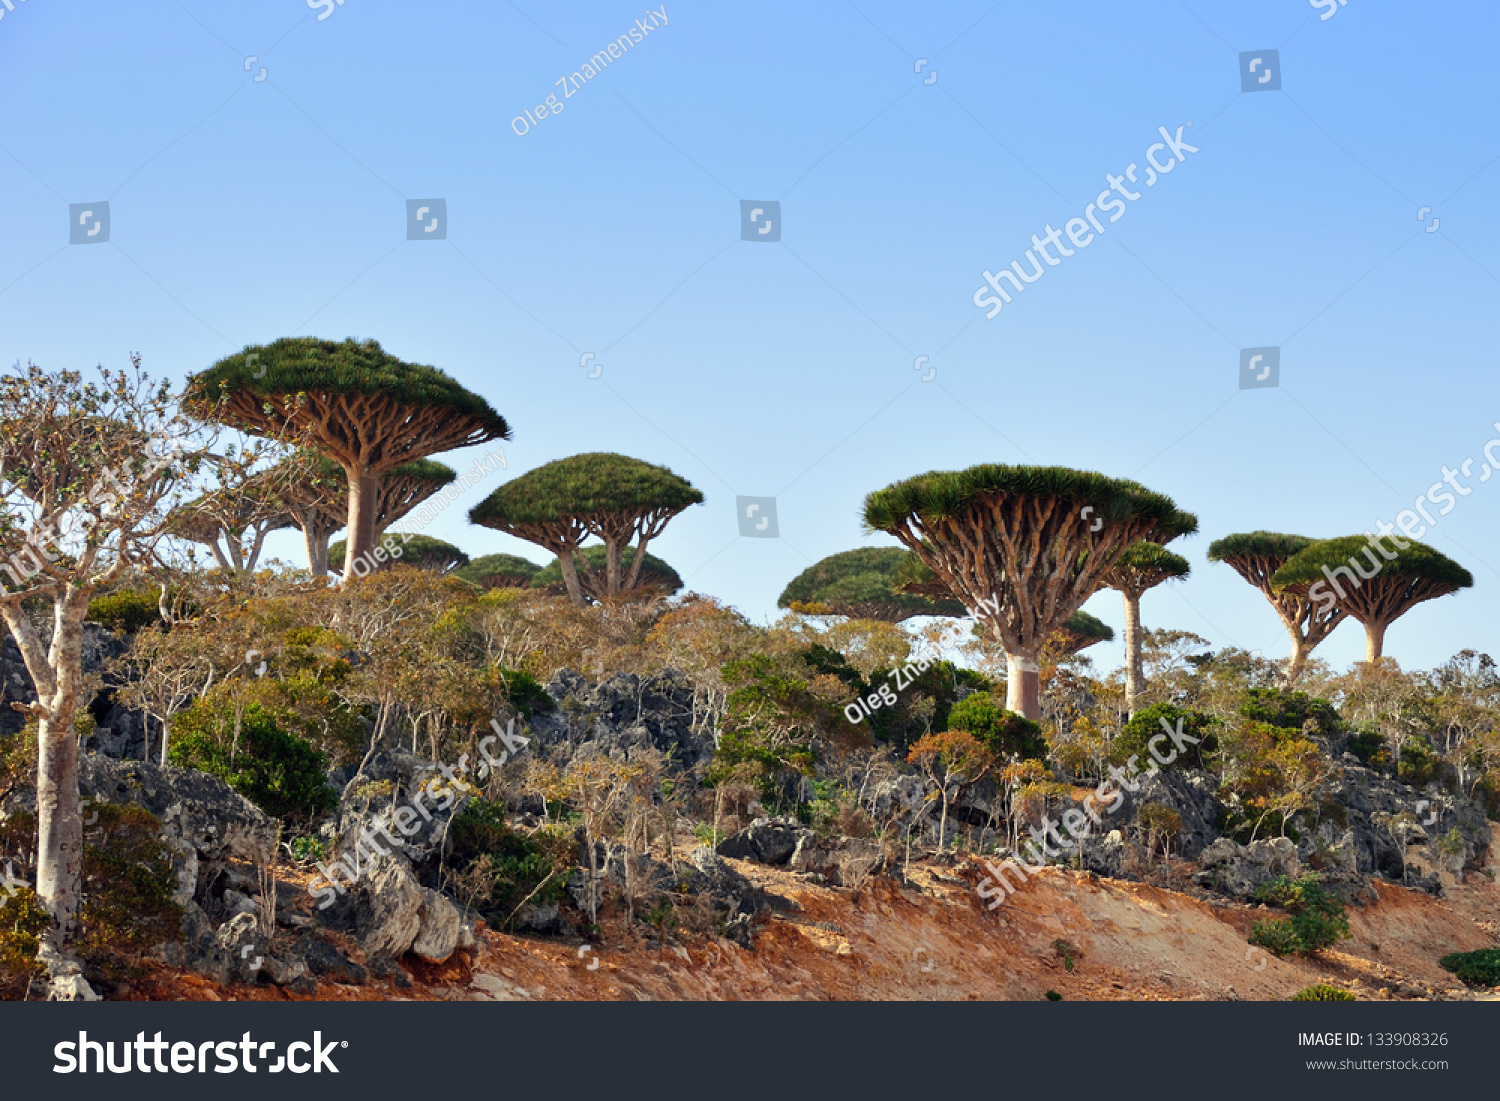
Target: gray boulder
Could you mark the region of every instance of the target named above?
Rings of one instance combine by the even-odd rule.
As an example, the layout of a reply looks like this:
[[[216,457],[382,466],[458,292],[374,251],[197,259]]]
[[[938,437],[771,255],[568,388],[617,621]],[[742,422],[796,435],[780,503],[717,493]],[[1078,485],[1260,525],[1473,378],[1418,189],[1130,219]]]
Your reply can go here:
[[[1126,802],[1105,821],[1111,829],[1134,817],[1142,805],[1150,803],[1169,807],[1182,818],[1182,830],[1173,840],[1172,851],[1190,859],[1195,858],[1219,836],[1215,824],[1222,807],[1217,797],[1218,780],[1205,771],[1167,767],[1133,781],[1139,786],[1136,792],[1126,792]]]
[[[388,955],[397,959],[409,950],[423,928],[422,918],[424,894],[405,861],[397,857],[376,855],[371,858],[369,868],[359,886],[359,898],[355,914],[355,923],[360,942],[367,955]]]
[[[835,839],[826,838],[808,830],[800,838],[787,866],[793,870],[822,876],[829,885],[851,887],[860,885],[871,875],[878,873],[884,866],[885,860],[881,844],[876,840],[844,837]]]
[[[136,761],[120,761],[97,754],[84,754],[79,761],[79,787],[83,798],[107,804],[136,806],[148,811],[161,821],[165,837],[185,843],[201,861],[233,858],[261,865],[273,861],[277,826],[272,819],[220,780],[203,772]]]
[[[1280,876],[1294,878],[1303,873],[1296,844],[1287,838],[1261,839],[1246,846],[1227,838],[1221,838],[1204,849],[1200,855],[1201,870],[1193,878],[1200,885],[1235,898],[1250,900],[1262,885]]]
[[[461,922],[458,910],[443,894],[430,889],[422,888],[419,915],[419,930],[410,947],[411,953],[431,963],[441,963],[447,960],[460,944]]]
[[[749,860],[768,865],[782,865],[791,859],[803,837],[811,831],[790,819],[757,818],[745,829],[721,842],[716,849],[719,855],[735,859]]]

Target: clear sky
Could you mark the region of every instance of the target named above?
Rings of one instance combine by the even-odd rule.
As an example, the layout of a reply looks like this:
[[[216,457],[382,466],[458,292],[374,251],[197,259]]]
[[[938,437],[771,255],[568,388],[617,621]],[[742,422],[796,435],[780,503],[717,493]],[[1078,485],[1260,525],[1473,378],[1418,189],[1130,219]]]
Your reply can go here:
[[[1144,621],[1284,657],[1287,641],[1265,600],[1203,552],[1218,535],[1261,528],[1332,537],[1386,521],[1471,456],[1471,488],[1424,538],[1472,569],[1475,589],[1418,607],[1389,632],[1386,650],[1408,667],[1432,665],[1465,646],[1500,652],[1500,479],[1478,483],[1484,444],[1500,436],[1493,314],[1500,290],[1498,5],[1464,0],[1426,7],[1389,0],[1249,0],[767,4],[344,0],[0,0],[0,357],[55,369],[121,365],[137,350],[151,371],[179,379],[246,345],[289,335],[374,337],[399,357],[440,367],[489,399],[513,424],[507,469],[466,493],[426,530],[475,554],[546,552],[466,522],[466,511],[501,480],[569,453],[611,449],[672,467],[707,494],[652,546],[696,588],[765,620],[786,581],[824,554],[892,541],[860,531],[863,495],[909,474],[989,462],[1063,464],[1137,479],[1200,515],[1202,535],[1173,544],[1194,563],[1190,580],[1146,595]],[[1086,209],[1133,162],[1140,166],[1123,214],[988,320],[972,300],[985,269],[998,270]],[[740,538],[735,496],[775,496],[780,539]],[[1280,348],[1279,387],[1240,390],[1240,349]],[[407,240],[407,199],[446,201],[446,239]],[[741,199],[780,203],[780,240],[741,241]],[[1181,164],[1143,188],[1147,148],[1189,122]],[[68,245],[70,224],[107,200],[109,241]],[[1363,655],[1359,626],[1343,625],[1318,653],[1341,666]],[[1086,607],[1120,629],[1119,595],[1105,591]],[[586,61],[623,36],[628,47],[584,83]],[[1240,52],[1263,59],[1242,93]],[[272,551],[301,562],[299,540],[289,534]],[[536,110],[567,87],[560,114]],[[484,451],[440,457],[461,468]]]

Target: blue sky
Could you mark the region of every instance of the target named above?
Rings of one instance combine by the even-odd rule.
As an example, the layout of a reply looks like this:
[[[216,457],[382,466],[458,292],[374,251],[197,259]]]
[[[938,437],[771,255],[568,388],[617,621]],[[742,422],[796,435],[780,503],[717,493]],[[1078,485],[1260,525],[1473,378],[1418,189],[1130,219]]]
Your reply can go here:
[[[905,475],[984,462],[1060,463],[1138,479],[1200,515],[1202,535],[1173,545],[1194,562],[1191,580],[1146,595],[1144,620],[1282,657],[1287,641],[1264,599],[1203,553],[1213,537],[1257,527],[1332,537],[1388,519],[1471,456],[1473,489],[1425,538],[1475,573],[1474,590],[1418,607],[1390,630],[1386,649],[1408,667],[1432,665],[1465,646],[1497,650],[1500,481],[1477,484],[1483,444],[1500,435],[1492,323],[1500,281],[1500,229],[1491,195],[1500,181],[1496,5],[1456,0],[1422,14],[1394,0],[1351,0],[1323,21],[1309,0],[1001,3],[638,4],[285,0],[14,0],[0,30],[0,357],[56,368],[123,364],[137,350],[150,370],[179,379],[246,345],[289,335],[374,337],[400,357],[437,365],[489,399],[514,425],[506,470],[457,501],[426,530],[475,554],[507,551],[546,561],[541,549],[466,523],[466,511],[500,480],[572,452],[610,449],[671,466],[708,495],[652,546],[698,588],[764,620],[788,579],[825,554],[890,539],[860,533],[862,496]],[[1190,121],[1191,153],[1097,237],[987,321],[970,299],[983,277],[1077,214],[1152,143]],[[654,10],[657,26],[522,136],[510,122]],[[739,537],[735,495],[776,496],[781,539]],[[1238,390],[1240,348],[1281,347],[1279,388]],[[406,241],[406,199],[446,199],[447,239]],[[68,245],[69,204],[110,202],[109,242]],[[781,241],[740,241],[740,199],[779,201]],[[1276,50],[1282,90],[1241,93],[1239,53]],[[1362,634],[1345,624],[1318,653],[1341,666],[1362,656]],[[1104,592],[1086,607],[1119,629],[1119,595]],[[273,552],[301,561],[298,539],[280,536]]]

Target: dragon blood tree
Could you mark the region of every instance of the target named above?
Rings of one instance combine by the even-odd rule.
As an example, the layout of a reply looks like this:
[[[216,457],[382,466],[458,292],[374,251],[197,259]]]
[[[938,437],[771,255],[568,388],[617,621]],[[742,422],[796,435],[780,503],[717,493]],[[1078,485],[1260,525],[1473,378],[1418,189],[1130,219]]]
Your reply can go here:
[[[1309,598],[1299,585],[1277,590],[1271,579],[1290,559],[1316,541],[1305,536],[1263,531],[1228,535],[1211,543],[1207,552],[1208,559],[1228,565],[1266,597],[1291,638],[1292,650],[1286,673],[1288,685],[1294,683],[1302,672],[1311,653],[1343,620],[1347,610],[1335,604],[1320,604]]]
[[[788,584],[778,599],[777,606],[810,615],[834,615],[896,623],[918,616],[944,616],[958,618],[968,614],[962,604],[945,591],[937,598],[897,589],[898,573],[906,561],[912,559],[910,552],[897,547],[852,549],[826,557],[803,571]]]
[[[295,522],[286,507],[262,481],[239,489],[220,488],[176,508],[169,519],[169,534],[207,547],[221,570],[240,581],[254,573],[267,535],[271,532],[292,526]]]
[[[639,584],[649,541],[659,535],[672,518],[691,505],[703,503],[703,493],[668,469],[615,453],[586,453],[550,462],[502,485],[470,512],[470,522],[499,530],[539,545],[556,555],[565,591],[575,605],[584,606],[586,593],[598,599],[627,593]],[[582,554],[582,543],[591,536],[603,541],[603,577],[593,577],[594,564]],[[634,540],[635,553],[627,564],[623,551]]]
[[[1186,559],[1168,550],[1157,542],[1143,540],[1128,547],[1104,576],[1104,586],[1122,592],[1124,599],[1125,621],[1124,636],[1127,708],[1133,716],[1144,684],[1140,599],[1146,591],[1168,581],[1188,577],[1191,567]]]
[[[1089,647],[1099,643],[1113,641],[1115,633],[1107,624],[1081,609],[1068,618],[1054,634],[1049,642],[1049,647],[1053,647],[1060,656],[1074,655]]]
[[[633,588],[626,591],[632,594],[670,595],[682,590],[683,582],[677,571],[662,559],[648,553]],[[606,598],[606,550],[602,545],[594,544],[579,551],[579,560],[588,567],[578,572],[578,580],[587,601],[598,602]],[[530,580],[530,588],[556,593],[566,593],[561,558],[554,558],[547,566],[534,574]],[[633,571],[635,547],[625,547],[621,563],[626,571]]]
[[[381,553],[372,556],[371,560],[386,565],[400,563],[431,572],[444,575],[455,572],[469,563],[469,556],[456,546],[429,536],[391,533],[383,535],[377,546]],[[328,558],[330,569],[344,574],[347,551],[346,541],[340,540],[330,546]]]
[[[1366,662],[1375,662],[1382,656],[1384,636],[1389,625],[1419,603],[1474,586],[1472,574],[1464,567],[1427,545],[1390,535],[1376,536],[1354,535],[1314,542],[1290,558],[1274,575],[1271,583],[1277,592],[1295,592],[1323,606],[1336,606],[1361,623],[1366,631]],[[1387,549],[1385,539],[1395,545]]]
[[[1128,546],[1142,539],[1168,539],[1184,530],[1190,519],[1168,498],[1131,481],[1067,468],[987,464],[953,472],[932,472],[901,481],[867,496],[863,514],[866,528],[891,533],[926,564],[968,608],[994,608],[985,618],[992,636],[1007,651],[1007,708],[1035,721],[1039,718],[1039,658],[1048,639],[1103,584],[1105,575]]]
[[[437,368],[404,362],[384,351],[376,341],[329,341],[312,338],[284,338],[267,345],[247,347],[189,380],[187,406],[199,415],[275,438],[292,438],[341,466],[348,486],[347,523],[351,558],[368,560],[377,536],[380,475],[431,454],[511,436],[507,421],[484,401]]]
[[[313,453],[304,453],[286,461],[293,469],[289,487],[282,495],[288,502],[288,511],[297,527],[302,530],[307,546],[310,569],[314,577],[325,577],[329,569],[329,541],[332,535],[344,527],[347,516],[347,483],[340,465]],[[376,513],[376,543],[390,525],[403,518],[457,478],[456,472],[445,464],[423,459],[400,465],[381,475],[378,483]]]
[[[506,554],[491,554],[474,559],[455,572],[455,576],[487,591],[499,588],[526,588],[541,570],[539,566],[529,560],[519,556]]]

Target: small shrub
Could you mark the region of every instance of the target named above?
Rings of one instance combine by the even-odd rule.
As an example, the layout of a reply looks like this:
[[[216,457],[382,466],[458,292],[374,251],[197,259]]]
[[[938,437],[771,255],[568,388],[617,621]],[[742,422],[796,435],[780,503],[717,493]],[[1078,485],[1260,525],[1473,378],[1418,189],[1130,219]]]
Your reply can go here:
[[[90,601],[86,616],[88,620],[101,623],[115,633],[124,634],[133,634],[145,627],[161,623],[159,608],[159,597],[158,593],[129,590],[121,590],[116,592],[97,597]]]
[[[1063,1000],[1063,995],[1062,995],[1054,990],[1048,990],[1045,994],[1046,999],[1054,1002]]]
[[[1288,691],[1276,688],[1253,688],[1248,690],[1248,701],[1239,708],[1242,715],[1255,721],[1264,722],[1282,729],[1302,731],[1327,739],[1335,739],[1342,733],[1343,725],[1334,706],[1329,702],[1300,691]]]
[[[1071,973],[1075,966],[1075,959],[1082,958],[1083,953],[1077,946],[1060,938],[1053,942],[1054,951],[1063,959],[1065,970]]]
[[[1397,763],[1397,778],[1403,783],[1419,788],[1437,777],[1441,764],[1441,759],[1436,755],[1428,744],[1419,738],[1413,738],[1401,748]]]
[[[1438,961],[1440,966],[1449,971],[1467,985],[1478,987],[1489,987],[1500,986],[1500,949],[1490,948],[1444,956]]]
[[[530,836],[512,829],[506,821],[504,805],[474,798],[454,820],[450,832],[451,854],[459,892],[468,896],[468,903],[489,919],[504,922],[525,899],[536,905],[564,899],[567,872],[573,866],[577,847],[565,829],[545,828]]]
[[[530,713],[555,709],[556,703],[539,682],[526,672],[506,669],[500,669],[499,674],[504,684],[508,700],[515,707]]]
[[[1301,941],[1290,921],[1275,919],[1259,919],[1252,924],[1249,943],[1266,949],[1279,957],[1285,956],[1301,950]]]
[[[160,822],[148,812],[138,807],[92,804],[100,818],[87,828],[83,865],[83,891],[80,948],[83,953],[107,954],[127,949],[141,954],[161,943],[180,939],[183,911],[174,898],[180,884],[173,862],[176,851],[162,839]]]
[[[952,707],[948,715],[948,729],[965,731],[975,736],[999,759],[1006,760],[1014,756],[1022,759],[1045,758],[1048,749],[1039,724],[998,706],[989,692],[973,692]]]
[[[1296,993],[1290,1000],[1303,1002],[1314,1001],[1353,1001],[1357,1000],[1354,994],[1341,988],[1326,983],[1317,983],[1304,988]]]
[[[327,758],[307,741],[283,730],[266,710],[254,702],[244,707],[238,717],[238,731],[233,704],[212,692],[198,700],[174,720],[168,758],[172,764],[214,774],[272,816],[306,820],[334,806],[337,800],[326,779]]]
[[[1183,825],[1181,815],[1174,809],[1164,804],[1156,803],[1146,803],[1141,805],[1137,813],[1137,818],[1147,838],[1148,856],[1160,845],[1164,853],[1169,849],[1172,842],[1181,832]]]
[[[1315,874],[1295,879],[1280,877],[1262,886],[1257,892],[1256,900],[1282,907],[1290,915],[1286,921],[1261,920],[1253,925],[1250,941],[1282,956],[1293,952],[1315,953],[1351,936],[1343,901],[1322,889]]]
[[[1381,772],[1390,766],[1390,757],[1386,741],[1383,735],[1376,731],[1366,729],[1353,732],[1347,740],[1347,749],[1368,767]]]
[[[1157,735],[1164,735],[1163,740],[1155,742],[1162,756],[1178,755],[1172,764],[1178,767],[1205,768],[1204,755],[1217,747],[1217,740],[1212,731],[1217,721],[1208,714],[1167,704],[1154,704],[1135,713],[1109,745],[1110,762],[1119,765],[1127,764],[1132,756],[1137,757],[1137,768],[1147,768],[1157,763],[1150,751],[1150,745]],[[1180,722],[1185,749],[1179,751],[1172,739],[1165,737],[1168,729],[1177,730]],[[1197,738],[1198,744],[1187,742],[1188,737]]]
[[[322,839],[316,836],[308,835],[294,838],[288,846],[292,859],[299,862],[313,862],[325,859],[327,855],[326,846]]]
[[[36,960],[41,935],[50,924],[50,916],[41,908],[31,888],[17,888],[13,894],[0,893],[0,1000],[20,1000],[25,996],[30,980],[41,977],[44,972]]]

